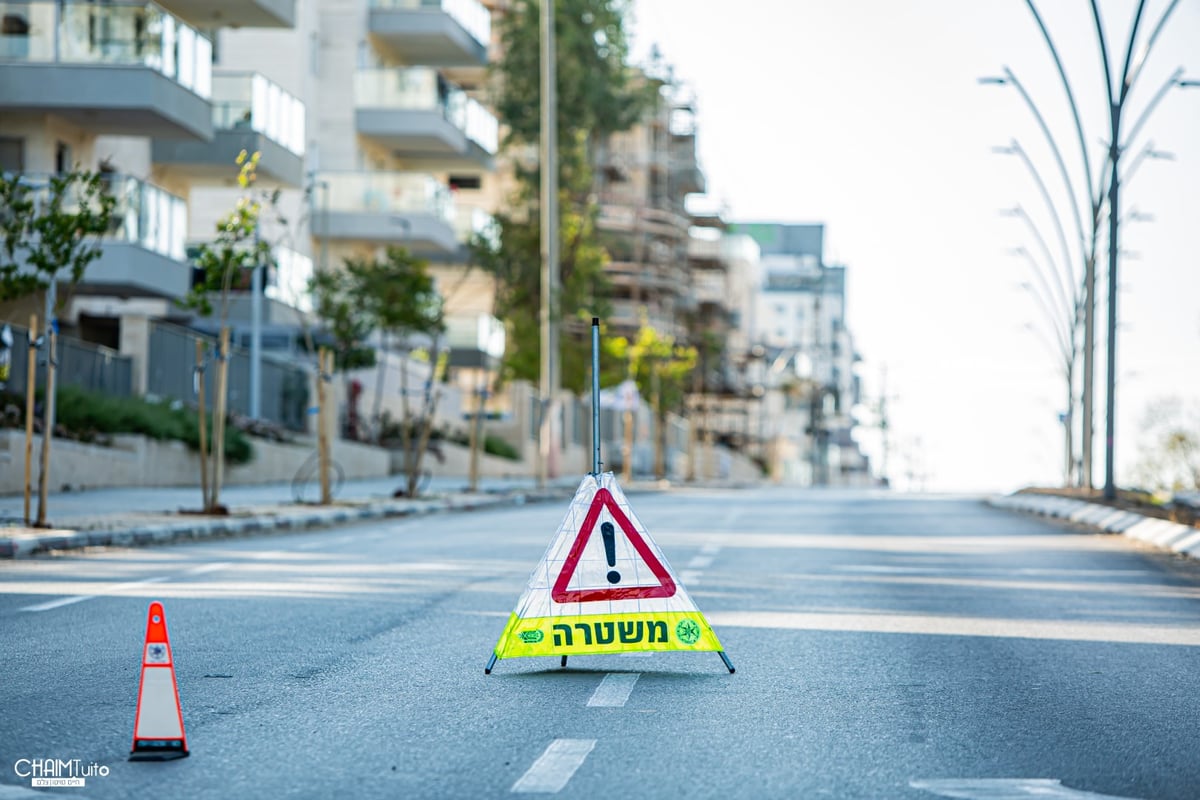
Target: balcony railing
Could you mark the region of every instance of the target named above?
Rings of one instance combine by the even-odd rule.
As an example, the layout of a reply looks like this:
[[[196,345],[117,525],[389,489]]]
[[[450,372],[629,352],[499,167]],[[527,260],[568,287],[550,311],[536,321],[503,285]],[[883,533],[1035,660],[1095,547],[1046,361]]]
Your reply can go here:
[[[17,61],[30,63],[140,65],[153,69],[204,99],[211,97],[212,42],[196,30],[153,3],[108,3],[104,5],[56,0],[26,0],[22,2],[0,2],[0,61]]]
[[[317,174],[317,185],[328,185],[328,208],[330,212],[346,213],[397,214],[430,214],[453,226],[456,217],[453,197],[446,186],[427,174],[419,173],[344,173],[330,172]]]
[[[135,244],[160,255],[182,262],[186,260],[187,214],[186,202],[158,187],[135,178],[123,176],[112,176],[108,180],[112,194],[118,199],[107,239]]]
[[[384,68],[359,70],[355,77],[355,90],[356,106],[360,108],[412,111],[436,111],[489,154],[495,154],[498,148],[499,121],[485,107],[460,88],[441,77],[437,70],[426,67]]]
[[[304,154],[306,143],[306,117],[304,103],[258,73],[218,73],[212,78],[213,118],[214,128],[221,130],[249,129],[264,135],[300,157]]]
[[[487,8],[475,0],[370,0],[370,7],[376,9],[414,11],[442,11],[460,24],[467,33],[484,47],[489,46],[491,35],[491,15]]]
[[[457,203],[456,208],[455,231],[458,241],[464,244],[469,244],[476,235],[493,246],[499,246],[499,226],[492,214],[481,208]]]
[[[103,191],[116,199],[108,231],[103,238],[107,241],[130,243],[172,259],[183,261],[186,255],[187,209],[186,202],[158,187],[133,177],[105,173],[102,177]],[[27,174],[22,174],[22,181],[31,187],[34,203],[43,203],[50,194],[51,176],[46,174]],[[63,210],[73,211],[79,207],[77,196],[68,195],[63,198]]]

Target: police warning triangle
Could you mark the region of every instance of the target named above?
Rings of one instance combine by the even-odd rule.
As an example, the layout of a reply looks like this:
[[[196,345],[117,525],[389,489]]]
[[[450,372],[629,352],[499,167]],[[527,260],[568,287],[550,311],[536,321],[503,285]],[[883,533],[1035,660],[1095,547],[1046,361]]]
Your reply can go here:
[[[552,543],[531,574],[529,581],[498,642],[485,672],[490,672],[497,659],[530,656],[566,656],[644,651],[718,651],[730,671],[734,670],[712,629],[670,567],[664,555],[636,517],[612,473],[585,476]]]

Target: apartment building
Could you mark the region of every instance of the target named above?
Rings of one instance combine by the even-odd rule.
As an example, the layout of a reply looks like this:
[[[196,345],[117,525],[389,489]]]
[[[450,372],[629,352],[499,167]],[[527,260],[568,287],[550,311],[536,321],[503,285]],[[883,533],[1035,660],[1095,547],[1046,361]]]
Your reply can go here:
[[[685,204],[686,195],[705,192],[706,183],[696,155],[696,128],[694,100],[668,86],[659,94],[658,103],[635,128],[612,135],[597,151],[597,191],[600,207],[597,228],[612,260],[606,271],[613,287],[610,329],[617,335],[631,336],[644,320],[662,333],[675,336],[678,341],[687,341],[691,317],[696,308],[688,265],[689,219]]]
[[[23,0],[0,3],[0,169],[23,175],[34,187],[44,187],[50,174],[80,168],[103,173],[117,204],[111,229],[102,241],[102,254],[62,306],[58,322],[66,334],[112,348],[133,361],[131,390],[142,394],[155,388],[150,367],[156,320],[186,322],[190,316],[177,305],[193,283],[187,250],[197,190],[230,181],[233,160],[242,148],[263,151],[263,174],[285,186],[302,184],[305,110],[300,102],[278,89],[267,76],[233,74],[214,66],[214,40],[228,27],[292,30],[297,20],[298,0],[164,0],[160,2],[84,2],[80,0]]]
[[[810,485],[849,485],[869,482],[869,464],[852,436],[855,422],[850,412],[860,399],[860,385],[853,366],[859,360],[846,319],[846,267],[824,262],[824,225],[816,224],[747,223],[734,224],[733,229],[752,237],[761,250],[764,283],[757,297],[756,320],[757,335],[765,349],[766,416],[773,428],[770,435],[776,444],[774,458],[782,479]]]

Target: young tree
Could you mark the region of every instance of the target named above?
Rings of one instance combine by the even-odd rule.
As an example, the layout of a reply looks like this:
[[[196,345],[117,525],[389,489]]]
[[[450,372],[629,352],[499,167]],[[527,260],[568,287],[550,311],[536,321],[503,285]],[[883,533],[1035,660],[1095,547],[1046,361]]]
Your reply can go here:
[[[682,411],[687,396],[689,379],[697,364],[697,351],[694,347],[677,345],[672,336],[662,334],[644,322],[632,343],[621,336],[614,340],[614,353],[628,363],[629,376],[636,382],[640,395],[650,398],[656,421],[655,452],[655,474],[659,479],[666,476],[666,428],[669,414]]]
[[[102,175],[98,172],[75,171],[50,177],[41,185],[19,174],[0,173],[0,301],[17,299],[48,288],[53,283],[61,282],[63,274],[72,287],[81,280],[87,267],[101,255],[99,238],[108,231],[116,201]]]
[[[1134,479],[1147,489],[1169,491],[1200,491],[1200,407],[1187,407],[1179,397],[1158,398],[1148,406],[1143,416],[1138,460],[1132,472]]]
[[[407,364],[402,369],[402,441],[407,477],[407,492],[410,497],[417,492],[421,464],[432,430],[439,394],[436,390],[440,370],[446,366],[440,356],[440,336],[444,329],[443,302],[425,260],[414,257],[405,248],[391,247],[382,260],[347,260],[346,271],[358,304],[384,339],[398,340],[406,352],[411,350],[414,336],[431,342],[430,377],[423,392],[419,415],[414,419],[410,412],[407,393]],[[384,371],[383,359],[376,387],[375,427],[379,431]]]
[[[52,324],[64,300],[54,292],[64,274],[71,289],[83,278],[86,268],[102,254],[99,239],[108,230],[116,202],[101,174],[77,170],[69,173],[50,176],[47,182],[40,185],[20,175],[0,173],[0,301],[16,299],[40,291],[48,291],[50,295],[47,324],[47,362],[42,451],[39,475],[39,500],[36,525],[46,526],[50,446],[53,434],[55,401],[56,331]]]
[[[620,0],[556,0],[556,36],[558,159],[560,198],[560,273],[559,318],[551,322],[562,327],[562,385],[577,392],[585,390],[590,359],[590,318],[607,313],[608,282],[603,271],[608,257],[596,238],[592,166],[595,147],[611,133],[632,127],[657,95],[659,83],[637,80],[627,65],[628,49],[624,27],[625,3]],[[500,233],[496,242],[476,241],[474,260],[498,279],[496,314],[509,328],[502,377],[536,381],[540,372],[540,280],[539,167],[525,167],[516,160],[517,188],[510,204],[511,212],[496,215]],[[537,145],[540,134],[540,74],[539,69],[540,1],[517,0],[503,19],[500,32],[506,56],[496,66],[500,86],[495,108],[508,131],[504,146],[514,153]]]
[[[213,312],[212,297],[219,298],[219,337],[216,361],[218,367],[213,416],[212,478],[205,483],[209,492],[204,499],[204,510],[209,513],[221,512],[220,495],[223,472],[229,352],[229,332],[228,319],[231,291],[249,286],[253,269],[268,269],[273,263],[272,246],[260,236],[261,217],[265,206],[276,208],[280,191],[260,192],[253,189],[260,154],[242,151],[235,162],[238,167],[237,182],[243,193],[232,210],[218,221],[215,241],[202,245],[193,264],[199,276],[181,304],[209,317]],[[201,470],[209,470],[209,465],[202,463]]]

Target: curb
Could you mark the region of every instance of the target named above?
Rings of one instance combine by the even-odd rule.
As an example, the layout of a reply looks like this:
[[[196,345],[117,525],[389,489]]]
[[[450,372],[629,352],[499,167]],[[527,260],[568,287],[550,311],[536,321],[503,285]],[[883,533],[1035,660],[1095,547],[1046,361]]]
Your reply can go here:
[[[1149,517],[1099,504],[1074,499],[1041,495],[1017,494],[991,498],[986,501],[990,506],[1064,520],[1107,533],[1118,533],[1191,558],[1200,559],[1200,529],[1158,518]]]
[[[503,506],[520,506],[526,503],[560,499],[560,494],[552,491],[523,491],[508,495],[460,495],[438,500],[388,500],[351,507],[306,509],[269,515],[196,519],[172,523],[137,526],[107,530],[83,530],[59,529],[0,536],[0,559],[22,558],[51,552],[95,547],[118,546],[126,547],[162,544],[179,541],[290,531],[322,529],[360,522],[445,512],[466,511]]]

